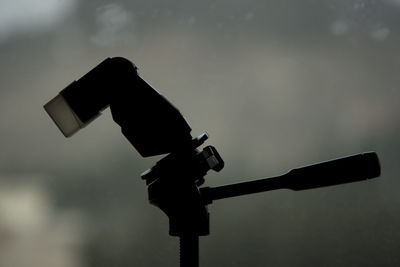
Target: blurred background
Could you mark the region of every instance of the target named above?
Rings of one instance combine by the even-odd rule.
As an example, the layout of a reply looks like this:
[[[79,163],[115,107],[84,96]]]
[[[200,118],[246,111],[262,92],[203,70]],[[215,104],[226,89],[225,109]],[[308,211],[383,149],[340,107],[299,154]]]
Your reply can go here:
[[[140,178],[141,173],[155,164],[159,157],[143,159],[122,135],[107,109],[101,117],[70,139],[64,138],[43,109],[43,105],[71,82],[79,78],[107,57],[122,56],[131,59],[139,68],[140,75],[179,108],[192,127],[194,137],[206,130],[211,135],[208,144],[215,145],[227,164],[220,174],[210,173],[206,178],[206,185],[213,186],[282,174],[292,168],[361,152],[374,150],[379,154],[383,172],[381,178],[365,182],[300,192],[281,190],[217,201],[211,205],[211,235],[200,239],[200,266],[400,266],[400,215],[399,172],[400,52],[400,0],[351,0],[189,1],[160,1],[0,0],[0,266],[33,267],[178,266],[178,239],[168,236],[168,219],[162,212],[148,203],[145,183]]]

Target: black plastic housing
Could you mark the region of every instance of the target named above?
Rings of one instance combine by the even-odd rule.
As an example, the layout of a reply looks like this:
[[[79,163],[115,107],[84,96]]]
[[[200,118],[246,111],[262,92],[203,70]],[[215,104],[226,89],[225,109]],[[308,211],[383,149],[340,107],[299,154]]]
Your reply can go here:
[[[98,116],[102,110],[110,106],[112,116],[115,122],[121,126],[121,130],[124,135],[142,156],[145,157],[169,153],[176,149],[189,145],[192,139],[190,127],[177,108],[148,84],[138,75],[136,66],[130,61],[121,57],[113,57],[105,60],[81,78],[65,88],[60,93],[81,122],[85,126]]]

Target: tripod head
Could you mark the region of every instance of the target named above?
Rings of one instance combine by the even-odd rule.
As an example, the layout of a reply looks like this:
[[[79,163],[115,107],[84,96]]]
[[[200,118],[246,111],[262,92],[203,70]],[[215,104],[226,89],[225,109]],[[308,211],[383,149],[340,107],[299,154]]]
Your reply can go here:
[[[197,147],[204,143],[209,136],[205,133],[193,140],[191,149],[185,149],[170,154],[156,163],[154,167],[144,172],[142,176],[148,186],[148,194],[150,203],[160,208],[169,217],[169,235],[174,236],[195,235],[200,236],[209,234],[209,214],[202,195],[198,187],[204,183],[204,177],[209,170],[219,171],[224,167],[224,163],[217,151],[213,146],[207,146],[201,152]]]

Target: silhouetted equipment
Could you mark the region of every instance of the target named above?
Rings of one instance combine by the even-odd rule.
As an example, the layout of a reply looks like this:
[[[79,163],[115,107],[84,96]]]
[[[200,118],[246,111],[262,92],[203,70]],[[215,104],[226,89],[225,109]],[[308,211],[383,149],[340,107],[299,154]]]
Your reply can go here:
[[[278,189],[302,190],[353,182],[374,178],[380,176],[380,167],[377,155],[373,152],[364,153],[291,170],[282,176],[216,187],[212,188],[208,187],[198,188],[205,182],[204,177],[209,170],[220,171],[224,166],[224,162],[214,147],[208,146],[201,150],[199,148],[209,136],[205,133],[196,138],[191,138],[191,129],[179,111],[166,99],[139,77],[136,66],[125,58],[108,58],[84,76],[68,86],[49,102],[44,107],[65,136],[69,137],[95,119],[103,109],[110,106],[114,121],[121,126],[122,132],[143,157],[170,153],[141,175],[148,187],[149,201],[166,213],[169,219],[169,235],[180,236],[181,266],[198,266],[198,248],[199,236],[209,235],[209,214],[206,206],[214,200]]]
[[[234,184],[210,188],[206,187],[201,189],[206,203],[210,203],[214,200],[249,194],[268,191],[278,189],[289,189],[297,191],[341,184],[365,180],[378,177],[380,174],[380,164],[376,153],[372,152],[367,152],[361,154],[345,157],[304,167],[293,169],[287,173],[281,176]]]
[[[66,137],[70,137],[77,131],[87,125],[101,114],[100,112],[110,106],[114,121],[121,126],[121,131],[142,156],[146,157],[168,153],[185,146],[191,142],[191,129],[179,111],[165,98],[144,81],[138,74],[136,66],[126,58],[116,57],[107,59],[77,81],[73,82],[60,92],[61,93],[43,107],[48,113]]]

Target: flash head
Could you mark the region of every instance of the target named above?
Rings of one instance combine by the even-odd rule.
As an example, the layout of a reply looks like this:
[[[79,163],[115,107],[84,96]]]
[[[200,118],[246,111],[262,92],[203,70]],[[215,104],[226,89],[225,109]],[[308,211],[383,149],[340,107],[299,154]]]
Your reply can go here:
[[[62,95],[58,93],[58,95],[47,103],[44,108],[53,120],[65,137],[69,137],[73,135],[77,131],[81,128],[85,126],[83,123],[71,108]]]
[[[192,139],[190,127],[177,108],[148,84],[138,75],[136,66],[130,61],[121,57],[108,58],[78,80],[71,83],[54,98],[44,105],[44,108],[64,135],[68,137],[87,125],[101,114],[101,111],[110,106],[113,119],[121,128],[123,134],[143,157],[169,153],[176,149],[190,145]]]

